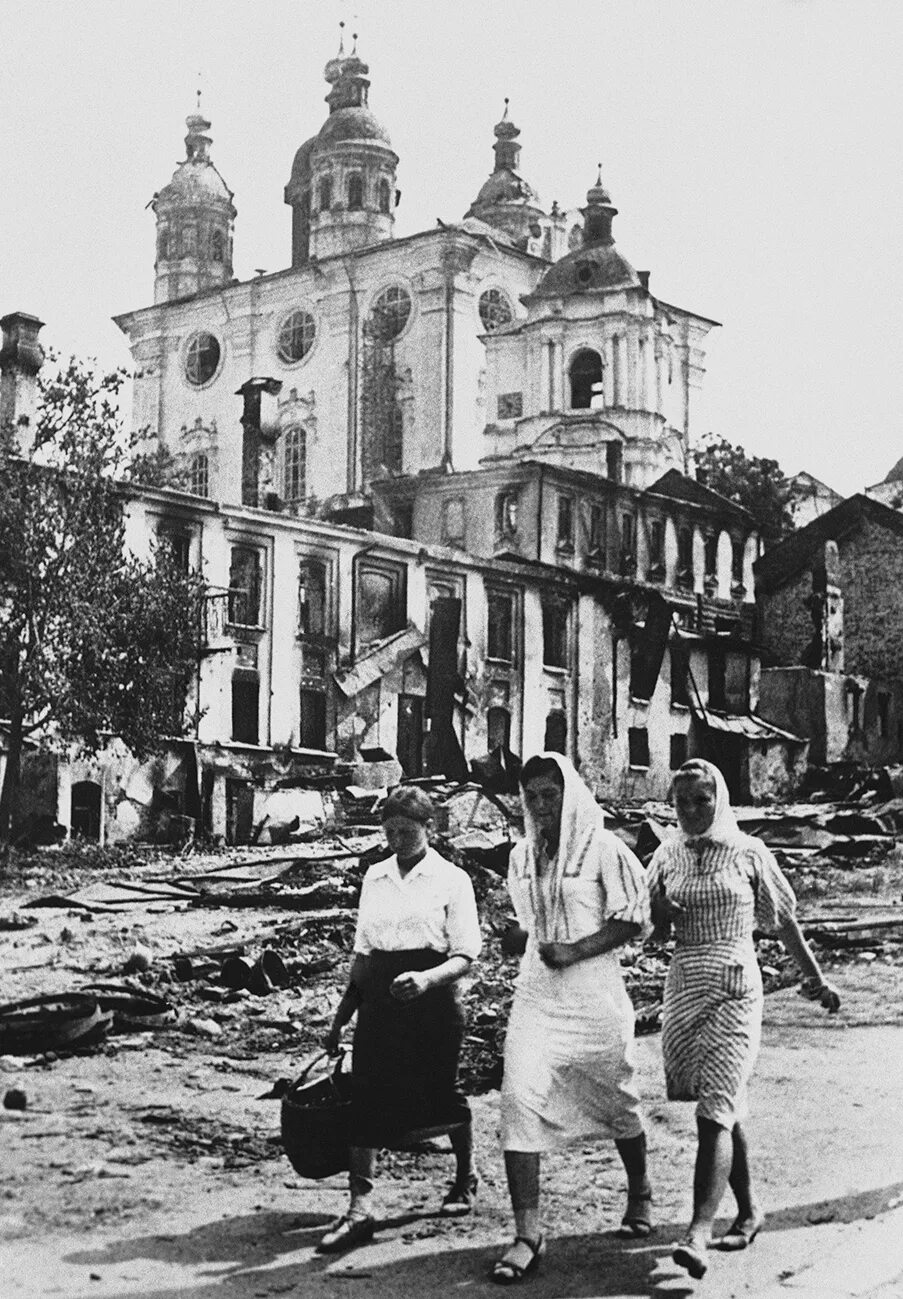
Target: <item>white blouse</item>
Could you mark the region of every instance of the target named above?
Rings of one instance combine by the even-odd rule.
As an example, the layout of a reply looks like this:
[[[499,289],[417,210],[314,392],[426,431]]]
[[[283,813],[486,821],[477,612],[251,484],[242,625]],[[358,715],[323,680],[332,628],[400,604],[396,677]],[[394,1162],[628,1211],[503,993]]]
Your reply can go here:
[[[482,941],[472,884],[466,872],[440,856],[434,849],[428,848],[425,856],[404,876],[400,875],[396,855],[370,866],[364,878],[358,914],[354,951],[363,955],[375,950],[396,951],[429,948],[449,956],[462,955],[473,961],[480,953]]]

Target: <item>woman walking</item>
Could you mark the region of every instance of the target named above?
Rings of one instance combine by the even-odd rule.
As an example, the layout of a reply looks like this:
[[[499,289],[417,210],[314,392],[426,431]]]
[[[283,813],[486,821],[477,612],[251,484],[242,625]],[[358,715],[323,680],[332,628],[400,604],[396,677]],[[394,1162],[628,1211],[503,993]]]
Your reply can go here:
[[[323,1044],[330,1053],[337,1053],[341,1029],[357,1013],[353,1042],[351,1139],[348,1208],[319,1241],[319,1253],[339,1252],[371,1239],[376,1225],[372,1210],[376,1149],[401,1148],[428,1137],[449,1133],[456,1161],[456,1176],[439,1209],[445,1217],[470,1213],[479,1183],[473,1165],[470,1109],[456,1082],[464,1020],[455,985],[480,953],[481,938],[472,885],[466,873],[429,847],[428,834],[435,814],[429,797],[416,786],[402,786],[389,793],[382,811],[383,832],[394,855],[369,867],[363,882],[349,983]]]
[[[621,841],[604,829],[601,810],[569,761],[555,752],[528,759],[520,775],[526,835],[511,851],[508,884],[518,923],[503,938],[503,951],[523,954],[506,1037],[501,1105],[501,1138],[515,1222],[515,1239],[495,1263],[490,1277],[499,1284],[517,1283],[535,1269],[544,1250],[540,1213],[541,1153],[575,1142],[613,1136],[628,1176],[628,1199],[621,1230],[627,1236],[649,1235],[651,1190],[646,1174],[646,1142],[635,1084],[632,1048],[634,1018],[615,950],[648,928],[648,906],[643,867]]]
[[[657,937],[666,938],[672,925],[676,943],[666,982],[663,1011],[662,1047],[669,1100],[696,1101],[698,1147],[695,1167],[693,1216],[685,1239],[673,1247],[672,1258],[698,1280],[708,1268],[707,1251],[718,1206],[729,1183],[737,1203],[737,1217],[719,1244],[723,1249],[743,1249],[752,1243],[764,1223],[764,1214],[752,1190],[744,1123],[747,1112],[747,1086],[759,1047],[763,1001],[762,982],[753,942],[753,930],[777,935],[803,971],[802,992],[834,1013],[840,1006],[839,996],[826,982],[795,918],[795,896],[771,853],[759,839],[741,833],[731,808],[724,776],[712,763],[694,758],[682,766],[673,778],[678,830],[656,850],[649,867],[650,899]]]

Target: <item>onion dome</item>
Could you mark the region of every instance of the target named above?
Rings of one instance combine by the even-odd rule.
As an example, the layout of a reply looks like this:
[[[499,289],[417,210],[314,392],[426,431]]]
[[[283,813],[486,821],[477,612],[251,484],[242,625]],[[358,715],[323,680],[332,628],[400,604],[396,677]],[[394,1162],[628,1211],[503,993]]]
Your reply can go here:
[[[496,141],[493,147],[495,158],[494,171],[484,183],[465,217],[477,218],[513,237],[518,246],[525,247],[529,238],[536,235],[535,228],[544,214],[541,208],[538,194],[518,172],[521,145],[517,142],[521,131],[508,117],[509,101],[506,97],[503,116],[494,129]]]
[[[392,150],[389,134],[368,108],[369,67],[357,54],[356,45],[346,56],[341,39],[338,54],[327,62],[323,75],[331,88],[325,98],[331,112],[316,136],[302,145],[295,156],[291,178],[285,190],[285,200],[293,209],[293,266],[303,265],[312,257],[329,257],[392,238],[396,199],[395,171],[398,159]]]
[[[587,205],[583,210],[584,221],[583,244],[556,262],[546,273],[533,292],[532,297],[563,297],[594,292],[627,286],[642,287],[641,278],[625,258],[616,250],[612,233],[612,221],[617,212],[602,182],[600,168],[596,183],[587,191]]]
[[[155,301],[172,300],[229,282],[232,278],[232,233],[236,211],[232,201],[233,195],[210,158],[210,121],[198,111],[186,118],[188,132],[185,137],[186,157],[178,166],[169,183],[154,196],[150,205],[157,219],[157,251]]]

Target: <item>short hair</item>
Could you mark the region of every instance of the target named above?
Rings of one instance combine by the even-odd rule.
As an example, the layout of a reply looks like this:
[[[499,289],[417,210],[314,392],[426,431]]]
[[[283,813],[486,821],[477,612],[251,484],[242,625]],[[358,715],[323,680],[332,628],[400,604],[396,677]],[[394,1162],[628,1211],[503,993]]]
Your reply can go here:
[[[524,789],[529,781],[539,778],[551,778],[562,790],[564,786],[564,777],[560,766],[553,758],[540,755],[534,755],[524,764],[519,775],[520,786]]]
[[[424,824],[435,819],[435,807],[429,796],[421,789],[415,786],[398,786],[389,793],[381,809],[381,820],[384,822],[392,817],[399,816]]]

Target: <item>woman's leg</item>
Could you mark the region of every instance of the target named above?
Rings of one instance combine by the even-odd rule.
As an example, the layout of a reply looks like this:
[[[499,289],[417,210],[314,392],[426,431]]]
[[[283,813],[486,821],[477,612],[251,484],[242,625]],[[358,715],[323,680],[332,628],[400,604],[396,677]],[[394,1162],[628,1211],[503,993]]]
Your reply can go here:
[[[628,1194],[633,1195],[644,1195],[650,1191],[647,1173],[647,1144],[646,1135],[644,1131],[636,1137],[628,1139],[617,1139],[615,1143],[628,1177]]]
[[[727,1186],[732,1167],[734,1148],[731,1130],[711,1120],[697,1117],[698,1145],[694,1179],[694,1203],[693,1218],[689,1228],[687,1239],[696,1248],[704,1251],[709,1243],[715,1217]]]
[[[373,1148],[359,1147],[351,1147],[349,1166],[349,1217],[365,1217],[372,1216],[371,1211],[372,1195],[374,1187],[375,1161],[376,1152]]]
[[[449,1136],[456,1163],[455,1181],[457,1185],[464,1186],[475,1173],[473,1161],[473,1141],[472,1124],[468,1122],[452,1129]]]
[[[525,1270],[535,1264],[538,1248],[542,1238],[539,1210],[540,1161],[541,1157],[538,1152],[504,1151],[504,1157],[509,1190],[515,1221],[515,1233],[518,1238],[503,1253],[496,1265],[513,1264],[518,1270]]]
[[[752,1191],[747,1139],[741,1125],[738,1121],[732,1131],[732,1161],[729,1179],[729,1183],[736,1200],[738,1212],[735,1225],[741,1235],[755,1233],[761,1225],[764,1216]]]
[[[618,1233],[622,1238],[643,1238],[651,1234],[652,1224],[650,1208],[652,1200],[652,1190],[647,1174],[647,1145],[645,1132],[641,1132],[637,1137],[626,1139],[616,1139],[615,1143],[627,1174],[628,1182],[628,1193],[627,1206]]]

